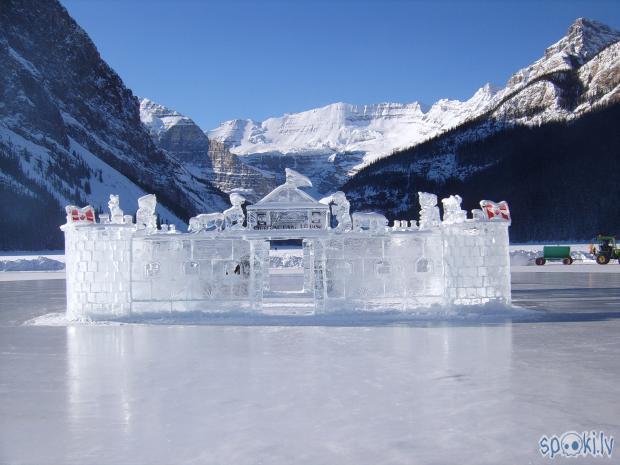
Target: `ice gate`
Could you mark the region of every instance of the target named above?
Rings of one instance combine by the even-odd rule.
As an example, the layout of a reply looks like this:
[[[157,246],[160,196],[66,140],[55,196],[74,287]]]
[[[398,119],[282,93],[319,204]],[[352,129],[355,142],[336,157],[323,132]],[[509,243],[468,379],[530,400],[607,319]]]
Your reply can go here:
[[[492,302],[510,304],[510,280],[508,246],[509,211],[505,202],[481,201],[482,210],[474,210],[470,219],[460,207],[461,197],[453,196],[443,200],[443,220],[433,194],[419,193],[421,206],[420,221],[395,221],[391,227],[382,215],[375,213],[349,213],[349,203],[341,191],[318,202],[300,188],[311,185],[309,179],[287,169],[287,180],[258,203],[247,207],[247,219],[242,207],[244,200],[240,194],[231,194],[232,207],[224,212],[201,215],[190,219],[190,233],[180,233],[170,227],[157,228],[155,217],[155,196],[140,197],[135,225],[130,215],[123,215],[117,196],[110,196],[110,215],[100,215],[100,222],[95,222],[93,208],[67,207],[67,224],[61,226],[66,238],[67,314],[70,319],[107,319],[162,312],[243,312],[261,314],[311,314],[350,311],[408,311],[435,306],[476,305]],[[275,270],[270,251],[277,245],[298,244],[301,263]]]

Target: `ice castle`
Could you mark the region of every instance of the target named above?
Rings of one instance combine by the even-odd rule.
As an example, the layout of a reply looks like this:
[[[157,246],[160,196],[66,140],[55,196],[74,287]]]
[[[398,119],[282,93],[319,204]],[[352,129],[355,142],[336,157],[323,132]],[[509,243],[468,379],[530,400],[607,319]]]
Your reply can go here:
[[[201,214],[189,220],[189,232],[183,233],[168,225],[156,226],[156,198],[153,194],[140,197],[135,224],[131,215],[123,215],[118,196],[110,195],[110,214],[101,214],[97,223],[93,207],[67,206],[67,223],[60,228],[65,232],[66,250],[67,315],[69,319],[111,319],[133,315],[163,312],[241,312],[259,314],[313,314],[348,311],[414,311],[425,308],[458,305],[479,305],[493,302],[509,304],[511,296],[508,243],[509,209],[505,202],[480,201],[481,209],[472,211],[471,219],[461,208],[461,199],[458,194],[442,200],[443,219],[434,194],[419,193],[421,209],[419,221],[398,220],[389,226],[386,218],[378,213],[349,213],[349,203],[344,193],[339,192],[318,201],[301,189],[312,185],[308,178],[287,168],[285,182],[255,204],[242,208],[246,199],[239,193],[230,194],[232,207],[222,213]],[[282,253],[298,254],[291,267],[282,264]]]

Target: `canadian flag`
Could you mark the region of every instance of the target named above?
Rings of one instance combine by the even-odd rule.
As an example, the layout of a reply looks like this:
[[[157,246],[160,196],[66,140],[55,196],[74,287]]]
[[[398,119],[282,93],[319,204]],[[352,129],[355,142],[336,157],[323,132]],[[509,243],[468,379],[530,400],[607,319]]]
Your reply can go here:
[[[496,203],[492,201],[486,200],[482,200],[480,203],[482,209],[486,216],[490,220],[496,220],[511,221],[510,211],[507,202],[503,201]]]
[[[76,206],[66,206],[67,217],[67,221],[74,222],[86,222],[95,223],[95,213],[93,207],[88,204],[86,207],[80,208]]]

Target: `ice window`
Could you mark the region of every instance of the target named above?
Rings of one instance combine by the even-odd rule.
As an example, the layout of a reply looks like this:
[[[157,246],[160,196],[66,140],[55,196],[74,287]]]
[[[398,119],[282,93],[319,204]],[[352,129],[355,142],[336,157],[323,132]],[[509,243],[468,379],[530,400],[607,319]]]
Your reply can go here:
[[[375,264],[375,273],[378,275],[386,275],[391,273],[391,264],[388,262],[380,262]]]
[[[199,273],[199,267],[200,267],[199,263],[192,261],[188,261],[190,262],[185,262],[183,265],[183,270],[186,275],[195,275]]]
[[[160,264],[156,262],[145,263],[145,276],[150,277],[157,276],[155,275],[159,274],[160,268]]]
[[[425,273],[430,271],[430,265],[429,261],[425,258],[420,258],[416,263],[416,272],[421,273]]]

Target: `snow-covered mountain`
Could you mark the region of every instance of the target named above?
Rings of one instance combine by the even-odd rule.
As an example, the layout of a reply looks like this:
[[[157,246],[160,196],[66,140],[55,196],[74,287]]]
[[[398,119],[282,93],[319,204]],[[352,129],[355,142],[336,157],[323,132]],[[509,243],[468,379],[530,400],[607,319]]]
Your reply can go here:
[[[580,18],[571,25],[566,36],[548,48],[543,57],[531,65],[516,72],[503,89],[495,89],[487,83],[467,101],[441,99],[426,110],[417,102],[409,104],[388,103],[360,106],[338,103],[307,111],[268,119],[262,122],[247,120],[228,121],[208,132],[210,138],[221,142],[248,163],[275,174],[284,166],[296,166],[301,171],[316,178],[319,190],[325,192],[336,189],[352,175],[379,158],[420,143],[477,118],[489,117],[504,124],[518,123],[536,125],[551,121],[575,118],[597,106],[610,104],[618,100],[620,33],[600,23]]]
[[[62,237],[56,226],[64,220],[60,206],[70,203],[87,204],[106,210],[109,192],[121,194],[121,205],[128,213],[137,210],[135,199],[146,192],[155,192],[160,202],[159,212],[162,218],[180,225],[194,212],[219,210],[228,206],[224,194],[205,180],[199,179],[177,160],[157,148],[140,122],[138,101],[113,70],[103,61],[91,40],[57,1],[20,0],[2,2],[0,9],[0,148],[0,190],[3,221],[25,230],[45,216],[45,230],[37,229],[38,238],[52,247],[60,247]],[[36,205],[46,205],[46,211],[40,211],[38,220],[30,217]],[[5,241],[1,241],[0,247],[9,247],[12,238],[3,234]],[[29,214],[16,214],[28,204]],[[14,238],[22,241],[26,233]],[[28,242],[22,242],[20,247],[29,247]]]
[[[234,189],[243,189],[248,200],[256,201],[276,186],[274,177],[247,165],[236,156],[228,151],[221,142],[210,141],[206,134],[196,125],[192,119],[153,101],[143,97],[140,101],[140,117],[143,124],[148,130],[157,146],[181,162],[187,170],[200,179],[204,179],[213,184],[225,192],[229,192]]]
[[[418,208],[417,191],[436,192],[440,197],[460,192],[466,200],[465,208],[472,209],[481,198],[509,199],[515,223],[510,235],[517,241],[571,239],[587,239],[601,232],[615,233],[620,226],[617,203],[620,190],[616,181],[620,173],[620,130],[620,34],[599,23],[579,19],[570,28],[567,35],[549,48],[541,59],[514,74],[506,86],[495,94],[489,108],[483,113],[475,115],[459,126],[438,135],[434,138],[382,159],[362,169],[342,187],[356,209],[379,209],[393,218],[416,218]]]
[[[488,84],[476,92],[472,98],[464,102],[444,99],[437,102],[425,111],[419,102],[407,104],[387,103],[360,106],[343,103],[336,103],[320,108],[257,122],[250,120],[234,120],[223,123],[220,127],[208,132],[210,138],[221,141],[235,153],[241,155],[278,152],[284,154],[324,153],[330,155],[347,152],[364,152],[363,165],[377,158],[431,137],[444,130],[462,123],[473,114],[483,112],[493,100],[496,91]]]

